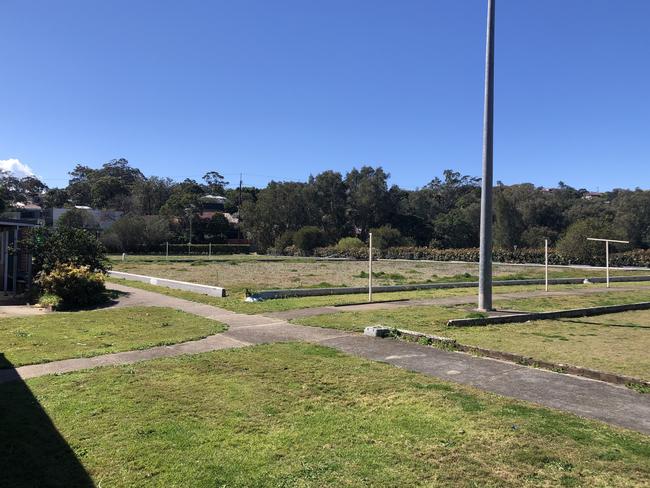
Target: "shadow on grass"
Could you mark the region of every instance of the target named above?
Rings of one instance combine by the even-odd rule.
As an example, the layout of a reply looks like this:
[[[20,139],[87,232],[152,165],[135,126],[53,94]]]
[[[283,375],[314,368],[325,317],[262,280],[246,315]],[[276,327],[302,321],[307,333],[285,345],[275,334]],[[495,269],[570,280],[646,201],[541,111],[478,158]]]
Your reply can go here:
[[[18,376],[10,362],[0,352],[0,368],[6,368],[0,375],[0,486],[16,488],[31,487],[74,487],[83,488],[95,486],[93,482],[74,452],[60,433],[29,388]]]
[[[582,320],[569,320],[565,319],[562,321],[569,322],[574,324],[583,325],[592,325],[610,327],[628,328],[645,329],[650,329],[650,325],[625,324],[617,324],[613,323],[592,321]]]

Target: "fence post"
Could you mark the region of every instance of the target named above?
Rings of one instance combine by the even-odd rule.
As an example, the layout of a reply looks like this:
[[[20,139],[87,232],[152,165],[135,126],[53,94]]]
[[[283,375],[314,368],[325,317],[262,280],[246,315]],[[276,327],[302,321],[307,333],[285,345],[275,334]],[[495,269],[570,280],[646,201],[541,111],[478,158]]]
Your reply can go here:
[[[368,272],[369,277],[368,296],[368,301],[372,303],[372,277],[373,279],[372,264],[373,251],[372,240],[372,233],[369,233],[369,273]]]
[[[548,239],[545,239],[545,291],[548,292],[549,290],[549,278],[548,267],[549,263],[548,250]]]
[[[170,243],[166,242],[166,260],[168,260],[169,256],[169,244]]]
[[[210,241],[209,246],[209,259],[211,256],[211,247],[212,243]]]

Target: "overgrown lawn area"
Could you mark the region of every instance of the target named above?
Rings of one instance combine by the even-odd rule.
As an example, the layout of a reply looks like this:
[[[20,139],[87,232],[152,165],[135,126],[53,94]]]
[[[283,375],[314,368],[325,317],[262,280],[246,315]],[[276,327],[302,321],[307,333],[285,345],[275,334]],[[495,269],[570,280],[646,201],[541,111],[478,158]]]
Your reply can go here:
[[[266,289],[339,287],[348,286],[368,286],[368,265],[366,261],[335,260],[265,256],[233,255],[229,256],[170,256],[168,260],[163,256],[128,256],[124,262],[119,258],[113,256],[112,263],[114,270],[223,287],[235,294],[247,289],[258,291]],[[417,284],[456,281],[478,281],[478,263],[470,263],[388,260],[379,260],[372,265],[375,285]],[[537,266],[494,264],[494,279],[515,279],[544,278],[544,268]],[[550,267],[550,278],[577,277],[604,277],[604,271],[600,269],[576,269],[560,267]],[[650,274],[650,270],[617,271],[613,274],[621,275]]]
[[[56,360],[80,357],[88,357],[117,352],[172,344],[189,340],[196,340],[225,330],[225,326],[215,321],[167,308],[147,307],[130,307],[77,312],[56,312],[45,315],[21,318],[9,318],[0,320],[0,354],[4,355],[4,361],[0,361],[0,368],[48,362]]]
[[[278,344],[143,362],[128,366],[99,369],[0,385],[0,410],[11,422],[0,423],[0,486],[86,486],[79,460],[97,486],[194,486],[318,487],[329,486],[642,486],[650,479],[650,437],[438,380],[383,364],[347,356],[327,348],[301,344]]]

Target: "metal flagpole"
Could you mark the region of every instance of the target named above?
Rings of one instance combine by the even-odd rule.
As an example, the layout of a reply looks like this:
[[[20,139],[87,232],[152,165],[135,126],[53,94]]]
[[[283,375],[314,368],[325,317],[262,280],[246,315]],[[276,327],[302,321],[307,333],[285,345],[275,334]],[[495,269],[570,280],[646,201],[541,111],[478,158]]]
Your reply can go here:
[[[478,309],[484,311],[492,310],[492,218],[493,210],[492,197],[493,175],[493,133],[494,111],[494,45],[495,23],[495,0],[488,0],[488,10],[486,52],[485,83],[485,96],[484,119],[481,207],[479,280],[479,290]]]

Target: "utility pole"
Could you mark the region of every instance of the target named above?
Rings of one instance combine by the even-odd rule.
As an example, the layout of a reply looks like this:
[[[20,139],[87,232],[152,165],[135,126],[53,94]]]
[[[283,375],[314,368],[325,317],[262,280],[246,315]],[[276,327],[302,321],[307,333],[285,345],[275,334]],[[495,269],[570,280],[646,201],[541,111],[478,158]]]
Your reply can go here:
[[[495,6],[496,0],[488,0],[487,36],[486,41],[485,92],[483,145],[481,206],[480,241],[479,288],[478,309],[482,311],[492,310],[492,229],[493,207],[492,199],[493,183],[493,139],[494,117],[494,45],[495,23]]]

